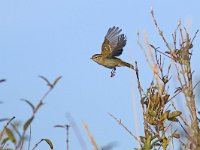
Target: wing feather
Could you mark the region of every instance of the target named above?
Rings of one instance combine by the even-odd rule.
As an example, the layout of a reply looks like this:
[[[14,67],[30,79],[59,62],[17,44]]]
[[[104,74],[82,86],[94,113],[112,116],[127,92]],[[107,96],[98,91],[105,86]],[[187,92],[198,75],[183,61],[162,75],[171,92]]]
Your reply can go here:
[[[123,48],[126,44],[126,36],[123,35],[125,34],[121,34],[119,33],[123,30],[118,28],[120,27],[115,27],[115,26],[113,27],[108,29],[107,33],[104,39],[104,41],[102,45],[102,51],[101,53],[106,57],[112,57],[121,55],[123,51]]]

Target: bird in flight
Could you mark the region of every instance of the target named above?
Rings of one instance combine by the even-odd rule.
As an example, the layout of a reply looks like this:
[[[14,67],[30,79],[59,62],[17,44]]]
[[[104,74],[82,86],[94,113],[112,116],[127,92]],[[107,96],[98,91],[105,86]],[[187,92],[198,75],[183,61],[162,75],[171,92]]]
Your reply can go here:
[[[123,51],[123,47],[127,44],[126,43],[127,40],[125,35],[119,33],[123,30],[118,27],[113,27],[108,29],[107,33],[104,39],[104,41],[101,48],[101,54],[97,54],[93,55],[91,59],[100,65],[101,65],[110,69],[112,69],[111,73],[111,77],[113,77],[115,75],[116,67],[120,67],[124,66],[134,69],[134,67],[133,65],[122,60],[118,58],[117,57],[121,55]]]

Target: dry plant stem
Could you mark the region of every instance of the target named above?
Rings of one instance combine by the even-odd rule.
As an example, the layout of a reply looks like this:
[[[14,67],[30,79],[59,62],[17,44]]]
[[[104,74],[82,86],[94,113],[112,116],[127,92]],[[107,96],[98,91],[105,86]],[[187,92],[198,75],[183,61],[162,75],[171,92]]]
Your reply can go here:
[[[160,29],[154,16],[154,13],[152,8],[151,13],[152,17],[156,27],[157,27],[157,28],[159,32],[159,34],[162,38],[165,43],[166,47],[170,50],[170,53],[172,51],[168,43],[163,35],[163,33]]]
[[[192,74],[191,72],[190,61],[187,61],[189,62],[185,65],[180,64],[181,66],[181,70],[183,79],[185,84],[182,84],[182,83],[179,72],[181,71],[178,69],[177,68],[178,78],[180,83],[184,94],[187,102],[187,104],[191,114],[192,123],[189,129],[193,128],[191,129],[194,131],[194,135],[198,136],[199,134],[199,130],[197,117],[195,101],[195,97],[193,91]],[[186,35],[186,39],[184,39],[181,27],[180,30],[181,40],[180,49],[180,50],[184,50],[186,47],[188,52],[191,47],[191,43],[192,44],[190,40],[189,35],[186,29],[185,30]],[[157,27],[159,34],[162,38],[166,46],[169,50],[171,53],[172,51],[172,49],[170,47],[158,25],[156,19],[155,19],[153,10],[151,10],[151,14],[156,27]],[[173,38],[174,40],[174,45],[176,49],[176,32],[179,27],[180,27],[180,23],[175,31]],[[183,117],[181,117],[184,123],[188,126],[188,125]],[[195,34],[194,38],[191,40],[193,41],[196,36],[196,35],[198,32],[198,30]],[[174,103],[173,106],[175,106]],[[196,137],[195,137],[196,139],[198,138]]]
[[[153,72],[155,76],[156,82],[157,80],[157,84],[158,90],[160,92],[158,92],[161,97],[164,88],[160,81],[162,81],[162,80],[159,74],[158,68],[158,64],[155,63],[157,62],[155,62],[151,48],[151,44],[150,46],[149,41],[146,34],[144,34],[145,42],[147,46],[148,52],[152,63],[151,64],[152,68],[151,66]],[[162,75],[162,72],[161,73]]]
[[[197,113],[196,111],[195,96],[193,90],[192,72],[191,69],[190,60],[186,65],[187,80],[188,82],[188,98],[189,108],[191,112],[192,116],[192,128],[195,130],[196,136],[195,138],[198,140],[198,136],[200,135],[200,133],[198,125]],[[185,47],[189,49],[190,48],[192,43],[190,41],[189,35],[186,29],[185,28],[186,36],[186,45]],[[197,31],[193,39],[195,38],[197,33],[198,33],[198,29]],[[198,143],[199,141],[197,141],[197,142]]]
[[[84,122],[83,124],[85,129],[86,129],[86,132],[89,138],[91,143],[93,146],[94,150],[98,150],[98,147],[94,138],[91,133],[87,124],[87,123]]]
[[[67,150],[69,150],[69,127],[71,126],[67,125],[66,126],[66,130],[67,134],[66,132],[67,136],[66,142],[67,144]]]
[[[192,75],[191,70],[190,64],[191,63],[187,64],[187,72],[188,82],[188,86],[189,90],[188,88],[189,102],[189,106],[192,116],[192,120],[193,118],[192,123],[193,121],[193,126],[197,133],[199,132],[198,122],[197,117],[196,109],[195,105],[196,107],[195,101],[195,97],[193,91]]]
[[[43,104],[43,102],[44,100],[53,89],[51,86],[48,91],[43,95],[38,104],[35,110],[34,109],[34,113],[35,115],[38,110]]]
[[[145,42],[146,43],[148,50],[148,52],[150,56],[152,63],[150,61],[146,53],[144,48],[140,42],[139,33],[136,35],[138,35],[137,42],[140,47],[140,48],[144,54],[146,60],[153,72],[156,77],[156,78],[158,82],[156,83],[159,83],[159,79],[161,79],[158,73],[158,71],[157,66],[153,57],[152,51],[151,50],[151,46],[153,46],[149,44],[147,37],[147,36],[144,32]]]
[[[119,123],[119,125],[120,125],[132,136],[137,140],[140,144],[141,145],[140,139],[138,137],[134,136],[132,132],[123,124],[121,120],[117,119],[115,116],[110,113],[108,113],[111,117]]]
[[[137,62],[135,62],[136,71],[134,72],[136,72],[136,76],[138,85],[138,89],[140,94],[140,98],[142,101],[143,96],[142,98],[142,92],[143,92],[140,82],[139,76],[139,72],[137,64]],[[144,120],[144,125],[145,137],[148,133],[147,134],[148,131],[148,123],[145,112],[145,108],[144,103],[143,104],[141,100],[141,102],[142,108]]]
[[[42,139],[37,143],[36,143],[32,150],[35,150],[38,145],[44,140]]]
[[[137,35],[137,43],[144,54],[145,58],[151,68],[151,64],[146,53],[144,48],[140,42],[140,37],[138,32]]]
[[[181,73],[183,77],[184,81],[184,85],[188,85],[185,74],[186,72],[186,70],[185,70],[183,65],[181,63]]]
[[[32,132],[31,128],[31,124],[30,126],[30,130],[29,135],[30,133],[28,144],[28,150],[30,150],[30,144]]]
[[[174,150],[174,138],[172,138],[172,149]],[[170,125],[171,129],[171,133],[172,133],[173,129],[172,125],[171,127]],[[172,135],[173,134],[171,134],[171,135]]]
[[[179,120],[178,121],[180,125],[188,136],[190,136],[186,129],[184,127]]]
[[[193,128],[195,132],[198,133],[198,122],[196,114],[196,110],[195,105],[196,107],[195,101],[195,97],[193,91],[194,90],[192,80],[192,75],[191,71],[190,62],[187,62],[189,63],[185,66],[184,67],[181,63],[181,71],[179,68],[177,64],[175,62],[175,66],[177,71],[178,76],[177,76],[183,92],[186,99],[187,105],[190,111],[192,118],[192,130]],[[191,129],[191,126],[187,123],[186,125],[186,121],[187,120],[183,119],[182,115],[180,116],[183,121],[188,128]],[[182,75],[184,81],[184,85],[182,82],[181,76]],[[173,106],[175,106],[174,103]],[[197,133],[196,135],[198,135]],[[180,74],[181,72],[181,75]]]

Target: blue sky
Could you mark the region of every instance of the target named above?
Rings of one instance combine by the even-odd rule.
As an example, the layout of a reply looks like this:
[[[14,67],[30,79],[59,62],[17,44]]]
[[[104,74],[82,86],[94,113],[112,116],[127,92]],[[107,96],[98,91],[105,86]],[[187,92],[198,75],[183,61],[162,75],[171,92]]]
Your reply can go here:
[[[86,142],[88,149],[92,148],[82,124],[83,120],[87,122],[99,146],[104,146],[112,142],[118,142],[116,149],[132,149],[137,146],[136,141],[106,113],[109,112],[121,119],[134,134],[138,133],[142,135],[142,119],[136,82],[134,72],[127,68],[118,68],[115,78],[110,78],[110,70],[94,63],[89,59],[92,55],[99,52],[105,35],[109,27],[118,26],[123,29],[123,33],[127,35],[128,41],[121,58],[132,63],[137,60],[140,68],[142,84],[146,87],[150,84],[152,78],[152,74],[136,41],[138,31],[142,32],[146,31],[151,42],[158,46],[164,46],[162,41],[159,36],[150,15],[150,8],[153,6],[157,20],[165,35],[171,40],[171,34],[177,25],[178,19],[180,19],[193,35],[198,28],[200,23],[199,16],[199,2],[196,0],[192,1],[170,0],[155,1],[139,0],[123,0],[125,1],[113,0],[76,0],[72,1],[66,0],[8,0],[4,1],[0,1],[0,49],[1,53],[0,58],[0,78],[6,78],[7,82],[0,85],[0,101],[5,102],[0,105],[1,113],[1,118],[15,116],[19,120],[24,120],[31,115],[31,111],[28,106],[19,100],[22,98],[29,99],[32,103],[36,104],[47,89],[45,83],[37,75],[43,75],[52,81],[57,77],[61,75],[63,77],[55,88],[45,100],[45,104],[38,113],[32,125],[33,138],[31,143],[33,148],[33,145],[42,138],[46,137],[52,140],[56,150],[65,149],[65,131],[52,127],[57,124],[69,124],[65,113],[70,113],[76,122]],[[196,78],[199,74],[199,65],[196,63],[200,55],[198,42],[200,37],[198,35],[194,44],[193,67],[196,71]],[[70,130],[70,149],[81,149],[77,139],[71,127]],[[138,114],[140,130],[136,131],[136,124],[134,116],[137,111]],[[38,149],[48,149],[47,144],[41,144]],[[136,100],[136,104],[132,99],[134,96]]]

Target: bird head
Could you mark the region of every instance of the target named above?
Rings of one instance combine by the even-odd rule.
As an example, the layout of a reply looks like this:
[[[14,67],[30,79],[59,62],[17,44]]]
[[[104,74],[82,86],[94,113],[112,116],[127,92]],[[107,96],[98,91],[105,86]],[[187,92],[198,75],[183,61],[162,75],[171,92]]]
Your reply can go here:
[[[92,56],[91,59],[96,62],[100,62],[99,61],[101,58],[101,54],[96,54]]]

